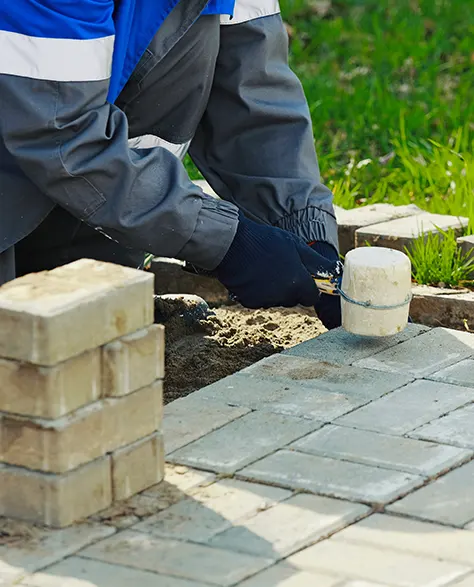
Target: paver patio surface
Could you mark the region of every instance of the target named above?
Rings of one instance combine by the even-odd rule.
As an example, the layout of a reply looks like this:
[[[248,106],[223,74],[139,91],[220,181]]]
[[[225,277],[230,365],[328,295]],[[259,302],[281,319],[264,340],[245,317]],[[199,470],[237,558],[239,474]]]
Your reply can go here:
[[[360,339],[337,329],[275,356],[165,407],[165,438],[168,464],[165,482],[79,525],[60,531],[41,530],[31,538],[0,546],[0,586],[38,587],[474,587],[474,374],[474,334],[411,325],[402,334],[387,340]]]

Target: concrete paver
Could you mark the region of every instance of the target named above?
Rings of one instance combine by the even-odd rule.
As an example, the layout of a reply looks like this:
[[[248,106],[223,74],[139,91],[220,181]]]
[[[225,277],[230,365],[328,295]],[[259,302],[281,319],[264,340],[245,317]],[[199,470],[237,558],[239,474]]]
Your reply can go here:
[[[359,228],[388,221],[394,219],[403,218],[424,212],[414,204],[408,205],[396,206],[384,203],[375,204],[347,210],[339,207],[335,207],[335,212],[338,225],[338,233],[340,249],[341,254],[345,254],[355,247],[355,236],[356,232]]]
[[[298,382],[314,389],[343,393],[367,400],[372,400],[407,384],[414,379],[398,373],[394,378],[387,378],[385,374],[380,372],[341,365],[336,365],[326,362],[315,361],[314,358],[308,358],[289,355],[273,355],[245,369],[241,373],[249,374],[260,377],[282,380],[288,384]]]
[[[377,548],[386,548],[415,555],[425,556],[468,565],[474,565],[474,533],[464,530],[416,520],[390,515],[374,514],[334,535],[333,540],[371,545]]]
[[[213,473],[196,470],[185,466],[180,465],[166,464],[165,467],[165,481],[184,493],[196,487],[212,483],[216,477]],[[161,492],[162,485],[158,483],[158,485],[144,491],[144,495],[149,495],[153,497]]]
[[[189,498],[178,503],[135,526],[134,530],[140,531],[160,537],[167,537],[198,542],[206,542],[216,534],[229,528],[240,519],[251,516],[272,506],[284,499],[290,497],[291,492],[278,488],[258,484],[232,480],[225,480],[192,492]]]
[[[474,449],[474,405],[471,405],[452,412],[446,416],[432,422],[411,433],[411,436],[418,438]]]
[[[460,581],[455,583],[456,584],[451,587],[474,587],[474,574],[470,574],[470,575],[464,578]]]
[[[219,401],[225,401],[232,405],[238,404],[250,408],[264,411],[316,420],[321,422],[328,421],[345,414],[367,403],[368,399],[361,394],[347,392],[341,393],[323,390],[316,386],[312,387],[289,381],[276,381],[268,378],[264,379],[259,377],[247,375],[234,375],[226,380],[213,385],[209,388],[202,390],[205,399],[212,401],[214,397]],[[376,396],[380,397],[381,393]]]
[[[453,471],[386,508],[390,511],[424,519],[456,526],[463,526],[474,519],[474,501],[473,497],[474,475],[474,461],[471,462]]]
[[[323,335],[300,344],[284,352],[281,356],[300,356],[335,364],[349,365],[380,352],[393,347],[403,342],[429,331],[429,328],[420,325],[410,324],[403,332],[392,337],[378,339],[353,335],[340,328],[329,331]]]
[[[39,569],[55,563],[63,558],[72,554],[91,543],[111,535],[115,532],[114,528],[98,524],[83,523],[75,525],[68,528],[56,531],[43,530],[38,532],[31,540],[22,540],[21,542],[0,546],[0,576],[9,574],[13,577],[35,572]]]
[[[359,409],[336,420],[336,424],[396,435],[403,435],[443,415],[472,401],[473,397],[472,389],[424,380],[418,380],[377,400]]]
[[[283,562],[259,573],[253,577],[241,583],[239,587],[335,587],[339,587],[342,577],[332,576],[316,572],[315,573],[302,571],[285,562]]]
[[[378,354],[355,362],[356,366],[391,372],[399,372],[419,377],[426,377],[442,369],[467,358],[474,353],[474,338],[470,333],[441,328],[437,328],[409,340],[395,347],[385,350]]]
[[[371,545],[362,545],[337,541],[331,538],[308,548],[290,557],[288,563],[305,570],[316,571],[341,574],[349,579],[357,579],[376,582],[399,587],[436,587],[445,585],[467,574],[472,567],[456,563],[440,561],[433,557],[422,557],[390,550],[377,548]]]
[[[353,503],[317,496],[305,494],[298,494],[285,501],[242,522],[215,536],[209,543],[215,546],[238,552],[242,552],[277,559],[288,555],[337,530],[344,527],[370,511],[368,507]]]
[[[165,406],[164,412],[163,431],[165,442],[165,450],[168,454],[184,446],[238,418],[249,412],[247,408],[237,407],[232,407],[222,403],[204,403],[192,395],[176,400]]]
[[[226,587],[233,585],[251,576],[271,564],[271,560],[209,547],[202,545],[157,538],[139,532],[126,531],[107,539],[82,551],[81,556],[114,564],[121,564],[130,567],[178,577],[199,582]]]
[[[429,376],[430,379],[452,384],[468,387],[474,387],[474,359],[465,359],[457,363],[436,372]]]
[[[403,472],[380,468],[296,452],[296,451],[281,450],[241,470],[239,474],[247,478],[277,484],[295,489],[302,489],[316,493],[369,503],[386,503],[424,483],[422,477]]]
[[[289,443],[321,426],[318,422],[277,414],[262,412],[253,412],[173,453],[169,457],[169,461],[208,470],[226,473],[231,473]]]
[[[473,454],[471,451],[443,445],[438,445],[409,438],[403,438],[361,430],[332,425],[328,425],[293,443],[291,447],[301,452],[332,458],[338,458],[364,464],[388,468],[426,476],[432,476],[465,460]]]
[[[154,573],[77,557],[71,557],[45,570],[26,579],[21,583],[26,587],[129,587],[133,585],[140,587],[206,587],[204,584],[163,575],[158,575]]]
[[[451,229],[455,230],[458,236],[462,231],[462,228],[468,224],[467,218],[422,212],[422,213],[407,217],[388,221],[364,227],[356,230],[355,237],[356,246],[375,245],[404,251],[406,247],[411,247],[415,239],[422,235],[439,232],[439,230],[446,230]]]

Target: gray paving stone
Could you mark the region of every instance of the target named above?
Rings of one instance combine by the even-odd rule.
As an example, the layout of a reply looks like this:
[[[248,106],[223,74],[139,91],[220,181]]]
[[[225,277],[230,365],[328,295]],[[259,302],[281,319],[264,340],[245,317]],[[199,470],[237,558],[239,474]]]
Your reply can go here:
[[[415,555],[431,557],[441,560],[449,561],[469,565],[474,563],[474,533],[441,525],[388,515],[375,514],[334,535],[333,540],[371,545],[377,548],[385,548]]]
[[[322,421],[329,421],[367,403],[368,399],[357,393],[340,393],[322,390],[289,381],[279,381],[274,379],[236,374],[196,393],[205,401],[214,401],[225,402],[231,405],[242,405],[253,409]],[[383,394],[379,393],[377,397]]]
[[[471,451],[443,445],[434,445],[430,442],[398,437],[333,425],[328,425],[293,443],[290,447],[299,451],[324,457],[341,459],[364,464],[388,468],[424,476],[432,476],[456,465],[473,455]]]
[[[392,337],[378,339],[353,335],[340,328],[332,330],[322,335],[284,351],[283,355],[300,356],[334,364],[350,365],[359,360],[369,357],[428,331],[427,327],[410,323],[403,332]]]
[[[185,466],[167,463],[165,466],[165,482],[179,491],[186,493],[195,488],[200,486],[207,485],[215,481],[216,477],[213,473],[196,470]],[[162,495],[163,482],[144,491],[143,495],[154,497]]]
[[[22,585],[30,587],[128,587],[134,586],[139,587],[206,587],[205,584],[153,573],[78,557],[71,557],[23,581]]]
[[[399,390],[393,392],[359,409],[336,420],[336,424],[341,424],[352,427],[397,435],[403,435],[437,418],[470,402],[473,398],[472,389],[424,380],[414,382]]]
[[[355,236],[356,246],[365,246],[367,244],[390,248],[405,251],[405,247],[410,247],[415,239],[424,234],[435,233],[440,229],[443,230],[454,229],[459,236],[463,227],[468,225],[468,219],[438,214],[433,214],[426,212],[408,217],[372,225],[358,229]]]
[[[465,360],[446,368],[436,372],[429,376],[430,379],[452,384],[470,387],[474,387],[474,359],[465,359]]]
[[[165,406],[164,412],[163,431],[165,442],[165,449],[168,454],[186,445],[232,421],[248,413],[248,409],[240,407],[232,407],[225,404],[214,403],[210,404],[204,403],[192,394],[186,397],[176,400]]]
[[[309,358],[277,354],[269,357],[245,369],[241,373],[264,378],[264,380],[281,381],[290,385],[295,382],[300,383],[313,389],[324,390],[341,393],[349,393],[370,401],[408,383],[414,379],[398,373],[394,378],[387,378],[385,374],[381,372],[342,365],[337,365],[326,362],[319,362]],[[298,393],[296,387],[294,391]]]
[[[410,205],[396,206],[384,203],[381,203],[348,210],[337,207],[335,209],[336,217],[338,225],[338,231],[340,250],[341,254],[344,254],[355,247],[355,236],[356,230],[362,227],[387,221],[398,218],[402,218],[422,213],[421,209],[414,205]]]
[[[168,459],[172,462],[223,473],[232,473],[250,463],[272,452],[321,426],[319,422],[277,414],[262,412],[253,412],[171,454]],[[205,405],[210,402],[201,402]]]
[[[283,502],[246,520],[215,536],[209,543],[214,546],[264,557],[279,559],[288,555],[335,531],[340,529],[353,522],[370,511],[368,507],[353,503],[337,500],[330,498],[304,494],[298,494]]]
[[[288,558],[287,563],[304,570],[339,574],[348,578],[369,581],[399,587],[438,587],[446,585],[467,574],[471,567],[457,563],[440,561],[434,557],[421,557],[364,544],[356,544],[335,540],[331,538],[308,548]]]
[[[231,586],[251,576],[271,564],[271,560],[209,547],[202,545],[158,538],[138,532],[124,531],[116,536],[106,539],[92,546],[81,552],[81,556],[114,564],[121,564],[125,566],[182,578],[197,582],[207,583],[224,587]]]
[[[23,540],[15,544],[0,546],[0,576],[9,574],[16,577],[33,572],[55,563],[63,558],[72,554],[91,543],[111,535],[115,532],[114,528],[98,524],[83,523],[60,530],[42,530],[30,540]]]
[[[270,568],[241,583],[238,587],[336,587],[340,587],[341,577],[332,576],[316,572],[311,572],[301,571],[288,564],[284,561]]]
[[[206,542],[215,535],[231,527],[233,523],[271,507],[280,501],[289,497],[292,493],[279,488],[233,480],[224,480],[204,488],[198,489],[191,493],[189,498],[174,505],[162,512],[136,525],[133,529],[161,537],[167,537],[198,542]]]
[[[376,355],[356,362],[356,366],[384,371],[404,373],[419,377],[425,377],[472,355],[474,351],[474,335],[470,333],[441,328],[437,328]]]
[[[473,497],[474,477],[474,461],[471,462],[449,473],[388,507],[388,511],[404,514],[415,517],[456,526],[463,526],[474,519],[474,501]]]
[[[470,449],[474,449],[474,405],[471,405],[452,412],[446,416],[432,422],[411,433],[410,436],[414,437],[453,445]]]
[[[243,469],[238,473],[246,478],[264,481],[295,489],[302,489],[316,493],[369,503],[386,503],[424,483],[422,477],[403,472],[373,467],[365,465],[300,453],[295,451],[281,450],[276,453],[257,462]]]

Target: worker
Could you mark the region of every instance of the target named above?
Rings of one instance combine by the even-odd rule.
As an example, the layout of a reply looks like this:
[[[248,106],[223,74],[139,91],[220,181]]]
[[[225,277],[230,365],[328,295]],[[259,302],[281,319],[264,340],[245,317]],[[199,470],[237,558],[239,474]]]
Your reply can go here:
[[[142,268],[145,253],[180,259],[217,277],[237,301],[250,308],[299,305],[313,306],[328,329],[340,325],[340,298],[318,290],[313,275],[333,275],[339,271],[337,230],[331,192],[321,183],[308,107],[301,85],[288,64],[288,39],[276,0],[0,0],[0,284],[25,273],[47,269],[85,257]],[[190,180],[182,161],[187,152],[220,198],[208,196]]]

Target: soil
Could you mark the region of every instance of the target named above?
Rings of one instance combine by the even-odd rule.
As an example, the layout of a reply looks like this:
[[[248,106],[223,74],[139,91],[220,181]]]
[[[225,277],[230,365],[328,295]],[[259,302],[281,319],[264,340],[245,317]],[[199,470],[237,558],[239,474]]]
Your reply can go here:
[[[166,357],[165,404],[175,400],[232,374],[266,357],[323,333],[325,329],[316,316],[314,310],[303,308],[276,308],[269,310],[250,310],[237,305],[214,309],[215,315],[191,328],[183,326],[183,321],[179,319],[166,323]]]

